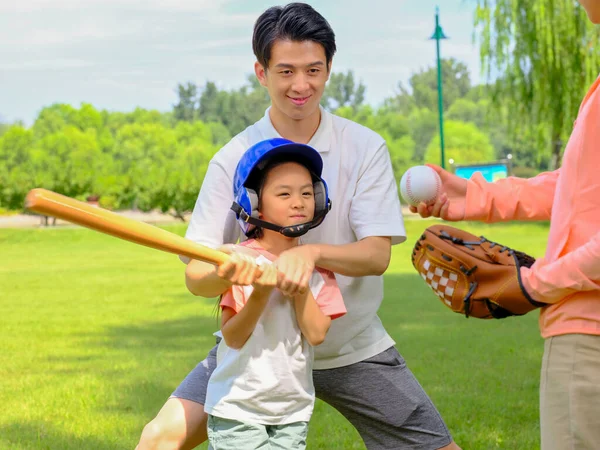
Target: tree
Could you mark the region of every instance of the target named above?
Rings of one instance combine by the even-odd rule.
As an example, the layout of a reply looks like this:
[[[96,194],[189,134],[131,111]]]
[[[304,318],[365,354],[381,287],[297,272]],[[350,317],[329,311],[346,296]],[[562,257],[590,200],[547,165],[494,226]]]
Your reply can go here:
[[[488,136],[471,123],[466,123],[455,121],[447,121],[445,125],[445,156],[448,160],[453,159],[457,164],[478,163],[490,162],[496,159],[494,149],[489,140]],[[438,134],[431,141],[427,148],[425,155],[425,162],[440,164],[440,139]]]
[[[332,111],[342,107],[348,107],[356,108],[362,105],[365,99],[366,86],[361,82],[355,82],[354,74],[351,70],[346,73],[332,73],[325,89],[322,99],[322,104],[327,108]]]
[[[384,107],[408,114],[413,108],[426,108],[432,111],[438,111],[438,89],[437,67],[430,67],[412,75],[407,89],[401,82],[398,87],[400,91],[398,95],[386,100]],[[446,111],[457,99],[465,97],[471,89],[471,82],[467,65],[452,58],[442,60],[443,107]]]
[[[465,98],[461,98],[456,100],[449,108],[445,117],[447,120],[451,120],[474,123],[479,128],[484,130],[489,123],[490,113],[489,100],[481,100],[477,102],[472,101]]]
[[[205,122],[216,122],[221,120],[221,109],[222,97],[215,83],[210,81],[208,81],[203,89],[199,99],[199,119]]]
[[[570,132],[584,93],[597,74],[600,63],[600,41],[599,30],[590,23],[584,10],[574,0],[478,0],[475,19],[482,61],[490,79],[496,74],[502,74],[493,84],[495,104],[507,107],[509,111],[510,129],[517,134],[525,127],[536,126],[544,122],[549,125],[553,147],[551,168],[559,167],[563,140]]]
[[[68,125],[75,123],[78,112],[75,108],[67,104],[60,104],[56,103],[48,107],[43,108],[38,115],[33,125],[32,129],[37,139],[58,132]]]
[[[177,90],[179,101],[174,107],[174,116],[177,121],[192,121],[196,118],[198,97],[197,99],[197,86],[189,81],[186,85],[178,84]]]
[[[419,108],[413,110],[408,117],[411,132],[411,136],[415,143],[413,159],[421,164],[424,160],[424,157],[427,147],[434,136],[438,132],[439,124],[437,114],[431,110],[424,108]]]
[[[511,154],[513,167],[527,167],[536,173],[543,169],[547,169],[548,163],[548,157],[537,148],[545,147],[549,141],[548,125],[544,123],[524,128],[517,134],[510,132],[506,118],[508,111],[506,107],[494,108],[489,99],[479,96],[480,100],[476,102],[466,99],[459,99],[447,110],[446,119],[451,120],[472,123],[487,134],[498,158],[507,158]]]
[[[388,138],[384,133],[383,137],[386,138],[393,168],[396,179],[399,181],[406,170],[417,163],[412,159],[415,152],[415,142],[409,134],[397,139]]]
[[[199,98],[198,117],[205,122],[221,122],[227,129],[230,135],[235,135],[261,118],[271,102],[267,91],[258,81],[255,75],[251,74],[247,78],[247,83],[238,89],[230,91],[219,90],[214,82],[207,82]]]
[[[5,123],[0,123],[0,138],[10,127],[10,125]]]

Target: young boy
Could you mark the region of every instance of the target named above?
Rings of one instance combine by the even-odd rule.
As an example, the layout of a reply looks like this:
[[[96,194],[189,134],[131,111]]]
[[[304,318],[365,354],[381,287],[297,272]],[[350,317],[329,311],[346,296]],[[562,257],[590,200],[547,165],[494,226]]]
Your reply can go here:
[[[559,170],[541,174],[531,179],[510,178],[487,184],[478,174],[468,182],[436,166],[432,166],[441,176],[444,192],[433,206],[422,204],[412,210],[424,217],[436,216],[448,220],[481,220],[487,222],[514,220],[551,220],[546,255],[529,268],[522,268],[521,275],[524,287],[534,300],[550,304],[541,310],[539,322],[542,336],[545,340],[540,386],[541,450],[585,450],[598,448],[600,441],[600,178],[597,171],[600,166],[600,78],[598,78],[583,100]],[[593,22],[600,23],[600,0],[579,0]]]
[[[319,153],[308,146],[281,139],[272,139],[255,144],[241,157],[234,178],[235,206],[243,232],[248,238],[242,245],[259,253],[258,262],[262,262],[262,273],[252,286],[233,286],[221,296],[222,323],[217,366],[209,380],[204,408],[208,415],[208,435],[211,446],[216,450],[229,450],[262,448],[305,449],[308,424],[314,405],[315,396],[312,376],[313,348],[323,342],[332,321],[346,313],[341,293],[332,272],[322,269],[314,269],[307,292],[286,298],[277,288],[277,271],[272,262],[284,251],[297,246],[302,235],[322,222],[329,209],[326,182],[321,178],[322,162]],[[254,258],[234,253],[235,264],[242,270],[252,269]]]
[[[307,143],[321,154],[324,165],[323,176],[335,201],[323,224],[303,235],[303,244],[282,252],[275,261],[278,271],[278,289],[290,297],[305,291],[315,266],[335,272],[348,313],[333,322],[324,343],[315,348],[313,379],[317,396],[337,409],[355,426],[369,450],[388,449],[457,449],[439,413],[409,369],[377,315],[383,296],[383,274],[389,263],[392,245],[404,242],[405,233],[397,187],[385,141],[371,130],[327,112],[319,106],[331,69],[332,59],[336,49],[334,33],[325,19],[308,4],[293,3],[282,7],[271,7],[259,17],[254,28],[253,47],[256,57],[255,72],[258,79],[268,90],[272,104],[262,119],[238,135],[214,156],[207,171],[186,236],[193,241],[216,248],[226,244],[234,244],[241,238],[234,215],[227,212],[233,201],[231,186],[237,163],[246,149],[265,139],[281,137],[300,143]],[[179,386],[152,422],[145,427],[138,449],[192,448],[205,440],[207,415],[204,410],[206,386],[216,363],[214,348]],[[186,268],[186,284],[192,293],[206,297],[219,296],[234,284],[247,285],[255,282],[257,269],[242,270],[231,265],[219,268],[192,260]]]

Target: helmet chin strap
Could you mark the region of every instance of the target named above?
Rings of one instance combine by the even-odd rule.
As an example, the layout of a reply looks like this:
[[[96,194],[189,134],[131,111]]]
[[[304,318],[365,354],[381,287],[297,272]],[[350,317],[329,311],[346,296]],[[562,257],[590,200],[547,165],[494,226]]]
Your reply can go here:
[[[320,224],[331,207],[331,203],[329,202],[328,208],[317,215],[311,220],[312,221],[296,225],[283,227],[248,215],[238,203],[234,202],[230,208],[244,221],[257,227],[271,230],[279,233],[287,237],[296,238],[305,234],[312,228]]]

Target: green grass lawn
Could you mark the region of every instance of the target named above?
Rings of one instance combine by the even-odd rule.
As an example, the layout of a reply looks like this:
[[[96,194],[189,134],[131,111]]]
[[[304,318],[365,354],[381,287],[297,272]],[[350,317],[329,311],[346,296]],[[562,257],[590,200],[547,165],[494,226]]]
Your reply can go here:
[[[176,257],[82,229],[60,228],[56,229],[0,230],[0,449],[133,449],[145,423],[153,417],[172,391],[214,344],[212,333],[217,327],[214,301],[194,297],[185,290],[182,265]],[[462,449],[538,449],[538,382],[543,344],[538,332],[537,314],[495,322],[467,319],[446,309],[413,270],[409,257],[413,242],[430,222],[408,220],[409,243],[394,248],[393,259],[385,278],[386,296],[380,315],[409,365],[438,408]],[[355,430],[334,410],[319,401],[310,428],[309,449],[364,449]],[[538,256],[542,256],[547,234],[547,225],[522,224],[493,226],[462,224],[467,229]],[[168,228],[182,235],[183,226]]]

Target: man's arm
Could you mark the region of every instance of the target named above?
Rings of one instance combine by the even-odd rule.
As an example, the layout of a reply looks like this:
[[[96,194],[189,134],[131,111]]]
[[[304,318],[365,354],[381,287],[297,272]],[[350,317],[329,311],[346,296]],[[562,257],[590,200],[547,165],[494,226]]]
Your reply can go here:
[[[217,275],[217,267],[211,264],[196,260],[191,260],[187,265],[185,272],[185,279],[188,290],[194,295],[209,298],[216,297],[222,294],[233,285],[231,282],[222,278]]]
[[[313,251],[316,253],[315,265],[341,275],[352,277],[372,276],[382,275],[388,267],[391,257],[391,237],[371,236],[363,239],[357,242],[340,245],[314,244],[308,244],[303,247],[314,247]]]
[[[253,283],[260,272],[255,260],[259,254],[253,250],[237,245],[226,245],[219,248],[222,251],[231,255],[228,261],[217,267],[211,264],[195,260],[190,261],[186,268],[186,285],[192,294],[208,298],[217,296],[222,294],[233,285],[249,285]]]
[[[282,253],[275,263],[279,271],[279,280],[278,287],[285,295],[292,296],[305,293],[308,289],[308,284],[313,271],[317,266],[345,276],[356,277],[379,275],[383,274],[389,265],[391,254],[391,237],[384,237],[372,236],[353,243],[337,245],[319,244],[308,244],[295,247]]]
[[[236,222],[235,217],[229,210],[233,201],[232,181],[225,166],[215,158],[210,162],[198,196],[186,234],[186,238],[212,248],[216,248],[229,254],[242,252],[257,256],[255,251],[231,245],[239,239],[239,227]],[[192,294],[209,298],[221,295],[234,284],[252,284],[255,278],[242,276],[242,264],[239,260],[233,264],[223,264],[217,272],[216,266],[204,262],[180,257],[184,262],[188,263],[185,272],[185,280],[187,288]]]

